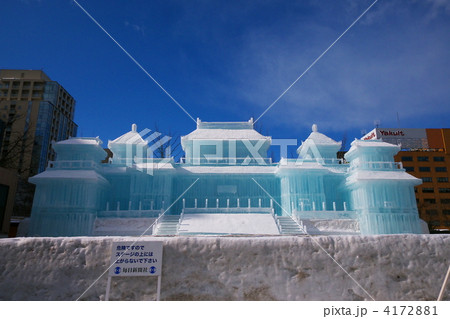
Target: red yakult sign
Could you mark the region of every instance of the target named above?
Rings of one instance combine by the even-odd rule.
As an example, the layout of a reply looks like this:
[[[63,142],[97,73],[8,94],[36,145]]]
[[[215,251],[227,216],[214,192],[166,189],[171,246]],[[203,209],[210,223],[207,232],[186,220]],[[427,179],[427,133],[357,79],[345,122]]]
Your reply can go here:
[[[386,142],[399,145],[406,149],[413,148],[428,148],[428,142],[426,133],[426,129],[404,128],[375,128],[360,139],[365,140],[370,140],[381,139]]]
[[[427,138],[425,129],[391,128],[375,128],[364,136],[362,138],[363,140],[380,139],[380,138],[385,139],[393,139],[391,138],[400,139],[425,139]]]

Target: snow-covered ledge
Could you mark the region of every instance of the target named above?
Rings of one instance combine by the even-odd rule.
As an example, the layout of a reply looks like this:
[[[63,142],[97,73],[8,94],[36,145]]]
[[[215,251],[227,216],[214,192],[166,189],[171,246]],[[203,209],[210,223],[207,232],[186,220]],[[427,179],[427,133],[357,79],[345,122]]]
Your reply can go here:
[[[371,300],[369,296],[359,287],[322,251],[321,246],[376,300],[436,300],[447,269],[450,252],[450,235],[387,235],[383,236],[339,236],[305,237],[277,236],[256,237],[250,236],[228,237],[146,237],[142,240],[160,240],[164,242],[161,300]],[[133,240],[137,237],[80,237],[76,238],[21,238],[0,240],[0,300],[76,300],[108,267],[111,244],[114,240]],[[129,277],[112,279],[110,300],[155,300],[156,288],[156,278]],[[105,292],[107,277],[103,276],[81,299],[86,300],[103,300]],[[450,298],[450,291],[446,291],[445,301]]]

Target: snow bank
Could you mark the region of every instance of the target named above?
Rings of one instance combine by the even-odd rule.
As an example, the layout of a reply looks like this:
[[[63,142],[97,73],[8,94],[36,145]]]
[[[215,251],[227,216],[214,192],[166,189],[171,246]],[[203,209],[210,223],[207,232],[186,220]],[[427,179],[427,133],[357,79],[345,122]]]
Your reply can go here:
[[[327,251],[375,300],[436,300],[448,266],[450,253],[450,235],[388,235],[382,236],[332,236],[310,237],[277,236],[257,237],[146,237],[141,240],[159,240],[164,242],[161,300],[370,300],[370,298],[320,247]],[[100,300],[104,299],[107,277],[103,273],[108,266],[112,241],[132,240],[136,237],[79,237],[75,238],[21,238],[0,240],[0,300],[75,300],[94,282],[93,286],[83,295],[82,300]],[[125,278],[113,278],[110,300],[155,300],[156,278],[129,277]],[[448,290],[445,300],[450,298]]]

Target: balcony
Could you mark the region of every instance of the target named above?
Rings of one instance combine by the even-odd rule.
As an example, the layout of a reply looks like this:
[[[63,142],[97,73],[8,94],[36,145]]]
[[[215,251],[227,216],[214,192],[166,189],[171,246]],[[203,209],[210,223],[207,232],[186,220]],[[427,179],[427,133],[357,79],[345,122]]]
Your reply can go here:
[[[359,169],[364,170],[386,171],[399,170],[403,169],[403,165],[402,162],[365,162],[361,163],[351,164],[351,170]]]
[[[241,158],[230,157],[228,158],[219,157],[201,158],[190,158],[188,159],[184,157],[180,158],[180,164],[197,165],[255,165],[272,165],[272,158],[253,157],[247,156],[249,157]]]
[[[79,160],[75,160],[73,161],[49,161],[48,168],[53,169],[97,169],[99,168],[99,164],[93,161]]]

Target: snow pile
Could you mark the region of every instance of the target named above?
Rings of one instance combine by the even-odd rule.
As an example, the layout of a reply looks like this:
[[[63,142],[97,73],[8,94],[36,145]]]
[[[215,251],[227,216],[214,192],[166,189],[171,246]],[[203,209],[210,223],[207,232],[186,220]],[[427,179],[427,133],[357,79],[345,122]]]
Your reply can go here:
[[[390,235],[386,236],[332,236],[310,237],[275,236],[257,237],[146,237],[140,240],[159,240],[164,241],[161,300],[371,300],[370,296],[359,287],[322,249],[329,253],[375,300],[436,300],[447,269],[450,252],[450,235]],[[104,299],[107,277],[103,274],[108,266],[112,241],[134,240],[134,237],[79,237],[75,238],[21,238],[0,240],[0,300],[76,300],[91,284],[96,283],[83,295],[82,300],[100,300]],[[157,278],[129,277],[112,279],[110,300],[155,300]],[[450,298],[448,289],[445,298]]]

